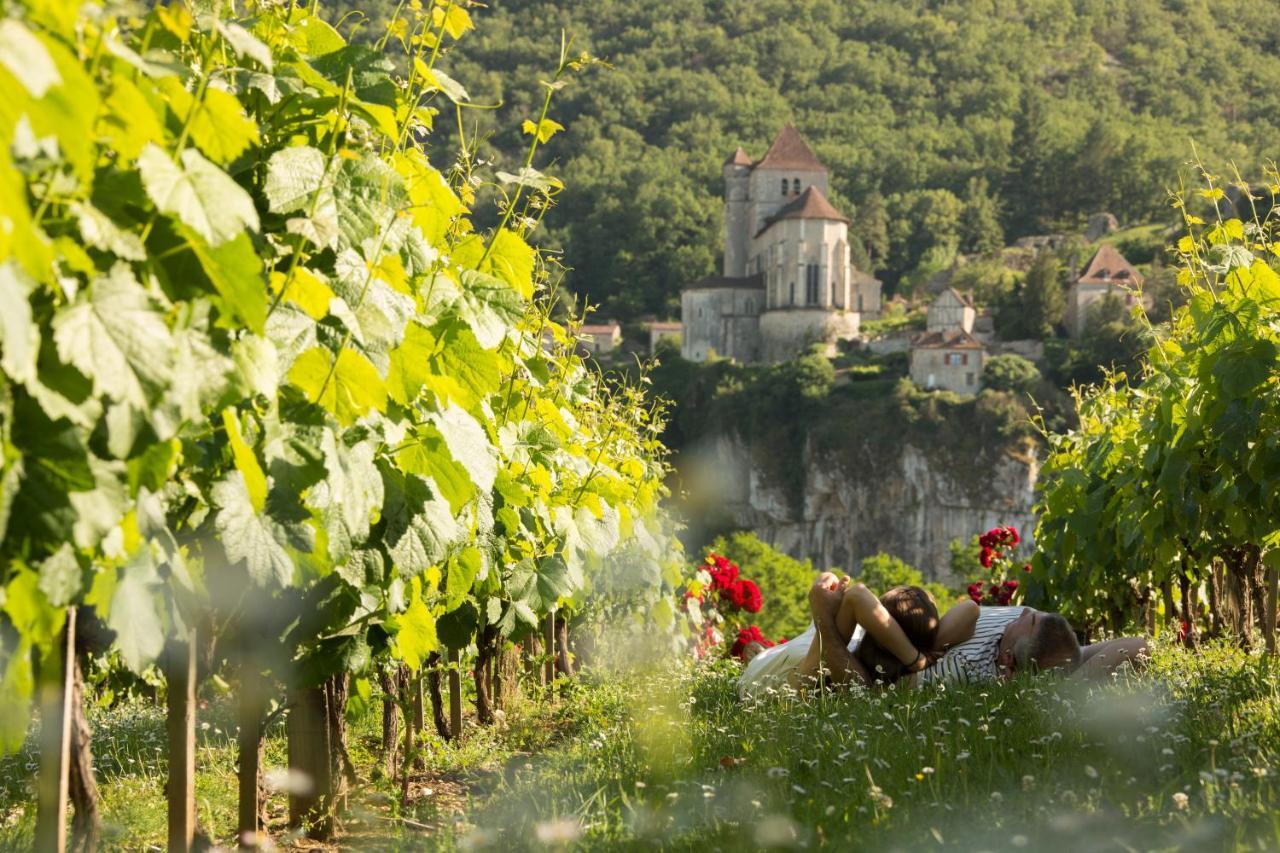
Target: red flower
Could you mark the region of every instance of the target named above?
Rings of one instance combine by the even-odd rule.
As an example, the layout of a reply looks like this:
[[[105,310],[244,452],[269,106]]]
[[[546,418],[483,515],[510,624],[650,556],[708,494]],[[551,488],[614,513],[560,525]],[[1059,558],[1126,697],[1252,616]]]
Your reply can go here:
[[[990,569],[995,553],[992,548],[984,546],[980,556],[980,561],[983,567]]]
[[[1023,566],[1023,571],[1027,573],[1029,573],[1032,571],[1032,567],[1030,563],[1028,563]]]
[[[754,642],[759,644],[766,648],[772,648],[775,644],[764,637],[758,626],[751,625],[740,629],[737,637],[729,652],[731,656],[741,659],[747,646]]]
[[[750,613],[757,613],[761,609],[763,602],[762,594],[758,587],[753,581],[747,580],[742,580],[738,587],[742,594],[743,600],[742,606]]]
[[[1004,529],[1007,531],[1007,540],[1009,544],[1015,546],[1020,543],[1020,538],[1016,528],[1009,526]]]
[[[1003,588],[1010,590],[1014,590],[1018,588],[1019,582],[1015,580],[1010,579],[1003,582]]]

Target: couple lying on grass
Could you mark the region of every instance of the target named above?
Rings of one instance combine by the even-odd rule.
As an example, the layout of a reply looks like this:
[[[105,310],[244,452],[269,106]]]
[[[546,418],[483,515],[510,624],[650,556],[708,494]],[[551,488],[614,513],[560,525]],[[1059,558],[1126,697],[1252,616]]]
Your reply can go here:
[[[915,686],[935,682],[966,682],[1007,678],[1021,671],[1059,671],[1085,677],[1109,673],[1127,661],[1139,665],[1148,652],[1144,638],[1123,638],[1082,646],[1064,616],[1021,606],[980,606],[970,600],[954,605],[941,619],[929,593],[918,586],[898,586],[878,598],[863,585],[827,572],[816,579],[808,594],[814,623],[808,631],[785,643],[766,649],[754,642],[743,653],[747,662],[738,684],[742,696],[786,685],[798,690],[824,676],[828,683],[891,684],[907,676]]]

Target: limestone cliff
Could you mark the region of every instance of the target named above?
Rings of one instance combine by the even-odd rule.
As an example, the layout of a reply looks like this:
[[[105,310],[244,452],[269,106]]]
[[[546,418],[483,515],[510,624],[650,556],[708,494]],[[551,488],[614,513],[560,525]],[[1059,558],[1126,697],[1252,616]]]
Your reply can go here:
[[[684,454],[688,481],[718,496],[719,510],[735,524],[752,531],[778,549],[822,567],[837,567],[852,572],[863,558],[879,551],[891,553],[918,567],[927,578],[954,584],[960,580],[949,576],[949,546],[953,539],[966,540],[996,524],[1014,524],[1029,539],[1038,463],[1035,443],[1026,438],[987,444],[975,455],[973,445],[950,448],[933,444],[925,452],[906,437],[896,447],[881,440],[874,446],[864,444],[854,431],[842,439],[810,437],[803,441],[798,470],[782,480],[769,448],[730,433],[707,437]]]

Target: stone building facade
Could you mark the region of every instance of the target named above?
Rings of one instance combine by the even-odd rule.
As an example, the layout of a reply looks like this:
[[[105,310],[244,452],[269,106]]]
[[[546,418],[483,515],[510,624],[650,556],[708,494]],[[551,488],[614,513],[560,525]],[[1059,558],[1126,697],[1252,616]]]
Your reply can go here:
[[[1109,244],[1102,244],[1091,258],[1067,292],[1067,304],[1064,316],[1064,323],[1070,336],[1076,339],[1083,334],[1090,320],[1090,309],[1109,295],[1113,295],[1131,307],[1139,297],[1143,280],[1141,273],[1128,262],[1119,251]],[[1150,297],[1142,293],[1143,306],[1149,310],[1152,306]]]
[[[981,388],[981,379],[986,357],[985,347],[967,331],[957,328],[942,331],[924,332],[911,343],[910,375],[913,382],[927,390],[948,390],[960,394],[975,394]]]
[[[879,316],[880,281],[853,268],[849,252],[848,220],[827,200],[828,172],[793,126],[786,125],[759,162],[739,149],[724,163],[725,199],[725,244],[723,274],[687,285],[682,295],[683,357],[701,362],[714,353],[738,360],[776,362],[797,356],[816,343],[832,354],[837,341],[857,338],[862,317]]]

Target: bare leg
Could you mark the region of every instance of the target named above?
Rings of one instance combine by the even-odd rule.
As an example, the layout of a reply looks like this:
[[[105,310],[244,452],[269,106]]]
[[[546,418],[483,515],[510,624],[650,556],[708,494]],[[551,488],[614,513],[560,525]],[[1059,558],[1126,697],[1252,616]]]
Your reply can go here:
[[[810,593],[810,607],[815,626],[825,619],[838,618],[840,581],[833,573],[827,572],[816,578]],[[820,630],[816,630],[815,635],[805,656],[798,667],[790,675],[788,681],[793,688],[799,689],[813,684],[820,675],[822,669],[824,640]],[[815,596],[814,590],[822,590],[825,595]],[[847,647],[847,637],[843,645]]]
[[[1135,668],[1142,668],[1150,655],[1146,638],[1140,637],[1123,637],[1092,644],[1081,648],[1081,664],[1075,672],[1080,678],[1093,678],[1113,673],[1127,661]]]

